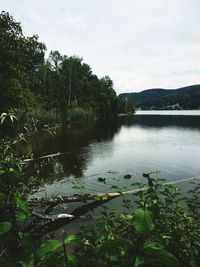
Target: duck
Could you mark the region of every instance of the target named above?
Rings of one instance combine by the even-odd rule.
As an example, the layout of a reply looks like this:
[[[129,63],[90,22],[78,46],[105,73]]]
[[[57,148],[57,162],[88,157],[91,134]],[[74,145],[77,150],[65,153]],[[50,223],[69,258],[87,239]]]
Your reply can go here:
[[[132,175],[128,173],[124,175],[125,180],[126,179],[130,179],[132,176]]]
[[[148,178],[150,178],[150,174],[148,173],[143,173],[143,177],[150,179]]]
[[[147,178],[148,180],[148,186],[150,187],[154,187],[154,186],[153,182],[156,180],[150,177],[150,173],[143,173],[143,177]]]
[[[105,183],[106,182],[106,178],[104,177],[98,177],[98,181],[100,182],[104,182]]]

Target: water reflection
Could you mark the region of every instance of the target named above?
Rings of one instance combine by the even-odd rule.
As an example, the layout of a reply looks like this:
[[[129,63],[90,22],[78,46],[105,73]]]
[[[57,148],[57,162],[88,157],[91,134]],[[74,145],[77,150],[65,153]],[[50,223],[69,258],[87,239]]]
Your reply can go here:
[[[115,177],[123,178],[124,174],[128,172],[133,174],[131,181],[123,181],[123,185],[129,186],[133,181],[145,181],[141,173],[151,170],[161,170],[161,176],[169,180],[173,180],[200,175],[199,157],[200,151],[200,116],[165,116],[151,115],[145,116],[141,115],[137,115],[133,118],[123,118],[113,121],[97,123],[83,128],[60,129],[56,135],[49,135],[45,134],[32,138],[29,143],[35,156],[39,156],[63,151],[63,155],[48,163],[52,166],[47,168],[42,172],[42,176],[50,176],[55,180],[63,180],[48,188],[50,193],[64,193],[69,187],[65,182],[67,177],[76,178],[78,177],[83,179],[89,191],[109,191]],[[98,175],[106,176],[107,182],[104,186],[98,182]]]
[[[83,177],[83,171],[86,169],[88,156],[93,145],[100,144],[105,144],[103,150],[107,151],[112,150],[112,146],[106,144],[119,132],[122,122],[123,121],[118,120],[106,121],[108,122],[103,121],[86,127],[68,128],[63,128],[59,130],[56,134],[49,134],[43,133],[30,139],[28,147],[32,151],[35,158],[39,157],[43,155],[51,154],[59,152],[64,153],[57,160],[53,160],[53,162],[58,161],[63,167],[65,175],[68,176],[72,175],[75,177]],[[101,154],[100,147],[96,147],[97,154]],[[49,169],[49,175],[52,170],[52,165]]]
[[[172,126],[179,127],[196,129],[200,129],[200,116],[183,116],[173,115],[175,116],[167,115],[163,116],[153,115],[147,115],[149,116],[141,115],[136,115],[135,117],[126,121],[126,125],[131,127],[134,125],[139,125],[143,126],[160,128],[161,127],[174,127]]]

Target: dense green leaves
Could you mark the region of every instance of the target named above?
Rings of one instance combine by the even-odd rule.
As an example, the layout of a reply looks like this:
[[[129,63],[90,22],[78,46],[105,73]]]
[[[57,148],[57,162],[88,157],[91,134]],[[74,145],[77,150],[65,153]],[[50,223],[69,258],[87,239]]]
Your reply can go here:
[[[161,261],[164,266],[169,267],[173,266],[174,267],[180,267],[179,263],[175,256],[174,256],[170,253],[165,250],[161,245],[154,242],[146,242],[143,247],[144,251],[145,252],[149,253],[153,256],[157,258]]]
[[[137,256],[135,260],[134,265],[133,267],[139,267],[143,265],[145,261],[144,260],[144,259],[138,256]]]
[[[20,221],[22,221],[26,219],[29,215],[29,209],[27,201],[23,200],[20,196],[16,196],[16,198],[15,198],[17,209],[18,207],[20,211],[17,215],[17,219]]]
[[[59,248],[61,247],[62,243],[60,241],[51,239],[44,242],[44,243],[40,245],[41,246],[37,248],[35,253],[37,258],[41,260],[45,259],[45,256],[50,253],[53,252],[54,252]]]
[[[44,44],[40,43],[37,36],[27,37],[23,36],[22,29],[20,23],[16,22],[7,12],[2,12],[0,15],[0,78],[1,85],[0,96],[0,111],[8,111],[8,109],[16,107],[21,108],[27,108],[29,104],[33,105],[33,96],[31,92],[35,82],[36,73],[39,65],[43,63],[44,59],[44,54],[45,48]],[[15,118],[10,117],[11,120]],[[2,118],[3,121],[5,118]]]
[[[61,241],[42,236],[35,238],[35,229],[34,218],[30,213],[28,204],[25,195],[22,197],[19,190],[21,183],[17,184],[16,181],[20,181],[22,177],[17,158],[15,158],[10,146],[6,142],[6,148],[0,152],[1,158],[1,178],[6,177],[5,183],[0,194],[0,208],[2,212],[2,216],[0,225],[1,245],[2,251],[5,251],[5,256],[0,262],[4,267],[4,261],[10,258],[22,266],[30,266],[34,262],[36,266],[62,266],[66,263],[68,266],[73,267],[77,266],[82,267],[102,266],[106,267],[115,266],[149,267],[172,266],[176,267],[183,266],[199,266],[199,252],[200,246],[199,241],[200,235],[199,231],[200,219],[200,186],[195,184],[193,189],[189,191],[189,197],[182,198],[178,189],[171,185],[162,185],[155,181],[154,186],[154,190],[150,189],[143,190],[136,192],[137,200],[132,206],[129,200],[123,199],[124,207],[126,211],[120,212],[116,209],[109,211],[108,207],[104,207],[101,218],[95,220],[80,233],[67,235],[64,233]],[[8,246],[10,240],[15,243],[15,248]],[[27,225],[30,227],[31,231],[27,230]],[[184,202],[189,205],[180,205]],[[138,184],[142,189],[144,185]],[[99,202],[105,199],[98,199]],[[24,195],[24,190],[20,192]],[[29,224],[32,220],[33,224]]]
[[[71,235],[67,236],[64,240],[64,244],[67,245],[74,241],[77,241],[78,239],[79,238],[75,235]]]
[[[134,225],[137,233],[140,235],[146,236],[150,234],[150,233],[154,228],[154,224],[152,219],[153,215],[151,211],[147,210],[137,209],[135,212],[135,218]]]

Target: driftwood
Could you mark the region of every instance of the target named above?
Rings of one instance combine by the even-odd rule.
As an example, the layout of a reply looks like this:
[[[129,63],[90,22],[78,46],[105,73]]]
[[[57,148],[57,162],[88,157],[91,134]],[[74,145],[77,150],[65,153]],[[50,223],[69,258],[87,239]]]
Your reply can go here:
[[[41,198],[35,197],[36,198],[31,198],[27,201],[32,205],[37,206],[47,207],[45,211],[47,214],[56,206],[60,204],[78,202],[84,203],[91,200],[101,202],[104,200],[108,200],[108,201],[114,198],[124,195],[135,193],[142,190],[145,190],[149,187],[143,187],[145,188],[141,188],[128,191],[124,192],[114,192],[106,193],[92,194],[88,194],[80,195],[76,194],[72,196],[61,196],[54,198],[50,199],[46,198]]]
[[[150,187],[145,186],[145,187],[122,192],[98,193],[100,194],[87,194],[81,195],[77,194],[70,196],[61,196],[54,198],[45,198],[35,197],[29,198],[28,202],[29,202],[30,205],[35,206],[46,207],[45,212],[46,213],[48,214],[54,207],[60,204],[68,203],[79,202],[83,203],[89,201],[94,200],[102,201],[106,199],[108,201],[116,197],[118,197],[124,195],[133,194],[142,191],[146,190]],[[163,185],[177,184],[178,183],[185,182],[196,179],[200,179],[200,177],[190,177],[192,178],[180,179],[180,180],[163,183]]]
[[[39,198],[29,199],[29,202],[45,207],[47,207],[42,214],[35,211],[32,213],[35,218],[27,228],[28,230],[32,229],[36,234],[41,234],[41,233],[45,234],[56,230],[63,226],[68,224],[82,217],[87,213],[108,202],[113,199],[123,195],[133,194],[142,191],[149,189],[149,187],[145,187],[122,192],[105,193],[95,194],[76,195],[70,196],[62,196],[52,199],[43,198]],[[57,205],[64,203],[81,202],[86,202],[89,201],[94,201],[90,203],[77,208],[70,214],[66,214],[48,215],[51,210]],[[162,185],[178,184],[177,183],[185,182],[196,179],[200,179],[200,177],[190,177],[192,178],[182,179],[177,181],[167,182]],[[38,226],[34,223],[39,221],[45,221],[47,222]]]
[[[61,214],[49,216],[50,215],[44,215],[39,213],[35,211],[34,212],[33,210],[32,215],[38,218],[39,219],[45,220],[46,222],[46,220],[53,221],[66,218],[70,219],[74,217],[74,215],[70,214]]]
[[[108,198],[119,197],[117,196],[133,193],[138,192],[138,190],[140,191],[141,189],[135,189],[137,190],[133,190],[125,192],[118,192],[108,193],[90,194],[85,194],[83,195],[75,194],[71,196],[60,196],[53,198],[43,198],[35,197],[29,198],[28,202],[31,204],[39,204],[45,206],[55,204],[55,205],[64,203],[81,202],[85,202],[89,200],[95,200],[99,199],[100,200],[104,198]],[[143,191],[145,189],[144,187]]]
[[[93,202],[86,205],[81,206],[77,208],[70,214],[72,216],[64,218],[60,217],[61,218],[57,217],[57,219],[51,220],[48,219],[49,222],[45,223],[46,224],[41,225],[35,229],[34,228],[34,233],[37,234],[46,234],[59,229],[60,228],[67,225],[72,222],[83,217],[85,214],[108,202],[112,199],[113,199],[119,196],[118,194],[117,196],[113,196],[109,198],[99,201],[93,201]]]
[[[101,200],[110,199],[124,195],[133,194],[142,191],[146,190],[150,187],[146,186],[144,187],[122,192],[113,192],[105,193],[91,194],[87,194],[81,195],[77,194],[70,196],[61,196],[54,198],[48,198],[32,197],[28,199],[29,204],[33,205],[48,206],[49,206],[47,209],[54,207],[59,204],[77,202],[82,202],[82,203],[86,202],[90,200],[96,200],[100,201]],[[180,180],[163,183],[163,185],[171,185],[184,182],[190,181],[196,179],[200,179],[200,175],[199,177],[193,177],[184,179],[180,179]]]
[[[36,158],[24,159],[25,164],[26,163],[38,160],[43,159],[57,157],[63,155],[64,153],[59,152],[57,153],[51,154],[43,156]]]

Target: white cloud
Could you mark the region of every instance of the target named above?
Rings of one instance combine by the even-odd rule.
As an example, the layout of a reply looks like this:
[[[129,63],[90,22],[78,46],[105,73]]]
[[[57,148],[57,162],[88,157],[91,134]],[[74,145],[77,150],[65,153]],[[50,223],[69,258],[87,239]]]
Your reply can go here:
[[[190,84],[200,83],[199,73],[200,65],[199,61],[200,55],[200,19],[199,12],[200,4],[199,0],[103,0],[99,1],[95,0],[76,0],[72,1],[66,0],[57,0],[56,2],[52,0],[14,0],[10,1],[4,0],[0,0],[1,9],[8,11],[12,14],[17,21],[21,21],[25,34],[30,35],[36,33],[40,36],[40,40],[46,43],[49,50],[58,50],[65,54],[72,55],[76,54],[84,58],[84,61],[91,65],[94,72],[101,76],[108,74],[114,80],[115,88],[118,93],[128,91],[138,91],[146,88],[161,87],[165,87],[174,88]]]

